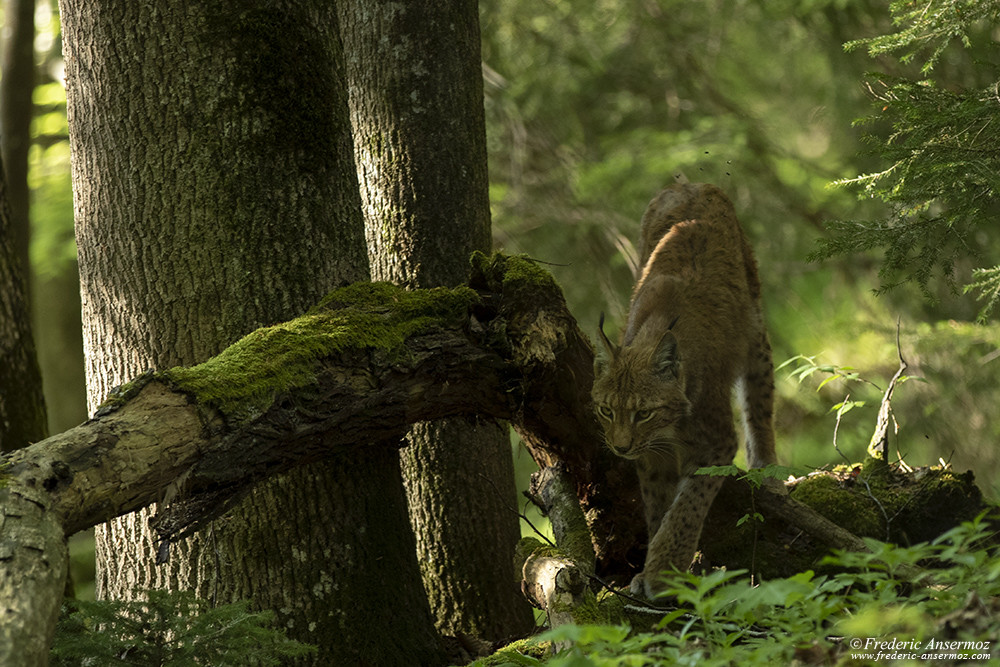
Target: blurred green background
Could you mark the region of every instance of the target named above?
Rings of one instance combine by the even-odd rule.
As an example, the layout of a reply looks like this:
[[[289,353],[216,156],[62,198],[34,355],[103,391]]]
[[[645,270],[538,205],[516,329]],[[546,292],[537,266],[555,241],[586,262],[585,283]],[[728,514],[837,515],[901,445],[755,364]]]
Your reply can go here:
[[[851,255],[817,264],[806,260],[833,221],[879,217],[884,205],[831,182],[886,168],[864,148],[863,133],[852,121],[871,113],[874,101],[863,80],[867,70],[914,74],[894,58],[872,59],[863,50],[845,51],[843,43],[892,30],[885,2],[841,0],[688,0],[482,0],[481,21],[495,245],[549,263],[583,329],[593,336],[600,312],[607,312],[609,333],[622,325],[634,276],[639,219],[648,201],[679,173],[691,181],[716,183],[729,194],[756,250],[776,365],[802,354],[818,364],[852,369],[868,382],[837,379],[816,390],[827,375],[820,371],[801,380],[791,374],[801,360],[778,371],[778,451],[783,463],[809,469],[843,462],[834,448],[835,405],[848,398],[862,404],[842,416],[837,435],[838,448],[853,461],[864,456],[882,393],[897,367],[896,325],[910,374],[927,380],[902,384],[892,402],[899,431],[891,437],[891,449],[913,466],[948,462],[957,470],[973,469],[985,493],[995,501],[998,495],[996,406],[1000,340],[996,323],[973,324],[978,308],[973,298],[954,294],[943,281],[930,281],[928,295],[904,285],[877,298],[879,255]],[[59,432],[86,419],[59,25],[53,2],[38,0],[36,52],[39,75],[31,157],[33,310],[52,432]],[[975,85],[988,54],[973,47],[947,50],[939,66],[956,85]],[[73,538],[74,571],[81,596],[92,596],[93,540],[82,534]],[[535,467],[514,437],[513,448],[521,485]],[[978,251],[996,261],[996,240],[977,237]],[[959,262],[954,269],[961,283],[973,269]]]

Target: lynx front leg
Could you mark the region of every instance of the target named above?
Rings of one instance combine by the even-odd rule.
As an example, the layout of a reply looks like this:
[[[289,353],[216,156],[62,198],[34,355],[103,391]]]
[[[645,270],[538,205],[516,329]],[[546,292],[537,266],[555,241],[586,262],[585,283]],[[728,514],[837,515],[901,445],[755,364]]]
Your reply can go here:
[[[703,525],[709,509],[723,482],[722,477],[702,476],[687,476],[680,480],[674,502],[663,518],[657,531],[650,539],[643,573],[633,581],[631,587],[634,593],[641,593],[651,600],[663,587],[660,578],[662,572],[677,569],[683,571],[689,567],[696,551]]]
[[[640,458],[636,462],[636,469],[643,501],[648,536],[647,541],[656,533],[665,515],[672,505],[676,496],[677,486],[679,479],[679,464],[677,460],[657,453]]]

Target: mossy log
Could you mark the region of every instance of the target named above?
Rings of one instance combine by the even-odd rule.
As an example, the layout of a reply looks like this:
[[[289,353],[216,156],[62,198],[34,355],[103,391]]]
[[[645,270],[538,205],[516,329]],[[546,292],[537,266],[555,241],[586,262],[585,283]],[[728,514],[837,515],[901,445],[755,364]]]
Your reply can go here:
[[[605,519],[621,499],[636,495],[625,465],[601,450],[599,433],[589,403],[593,353],[550,276],[526,259],[478,255],[469,285],[460,288],[406,291],[386,284],[360,284],[337,290],[300,318],[252,333],[203,365],[149,373],[118,389],[87,423],[4,457],[0,495],[0,664],[44,664],[61,599],[66,564],[65,539],[72,533],[158,501],[161,507],[153,525],[161,539],[160,558],[167,558],[170,542],[217,516],[257,481],[286,469],[323,458],[349,456],[356,447],[399,447],[408,424],[450,416],[477,415],[510,420],[540,462],[562,462],[576,485],[592,533],[605,561],[638,543],[639,526]]]
[[[766,579],[791,576],[804,570],[825,568],[823,558],[833,550],[869,552],[868,537],[901,544],[928,541],[964,521],[972,520],[986,508],[970,472],[959,475],[944,467],[909,470],[872,460],[855,468],[817,473],[788,483],[786,492],[780,493],[767,487],[755,488],[746,480],[727,476],[706,520],[695,570],[705,571],[717,568],[744,569]],[[539,471],[533,478],[533,496],[553,521],[556,546],[544,545],[528,537],[520,542],[516,564],[523,574],[522,587],[530,601],[548,612],[551,625],[572,622],[623,622],[627,615],[641,611],[641,605],[625,603],[614,595],[598,596],[579,589],[580,574],[587,575],[586,555],[581,556],[565,517],[572,517],[580,508],[556,468]],[[918,563],[893,563],[893,572],[906,579],[934,577]],[[637,627],[644,626],[651,618],[641,614],[627,621]],[[622,586],[629,580],[620,573],[615,583]]]
[[[946,468],[927,468],[908,470],[870,459],[864,465],[813,474],[790,482],[786,494],[777,494],[766,488],[754,490],[746,481],[729,477],[712,506],[700,544],[702,566],[749,570],[765,578],[787,577],[804,570],[822,568],[822,558],[833,549],[864,552],[869,550],[864,537],[905,545],[931,540],[962,522],[974,519],[986,507],[970,472],[957,474]],[[917,566],[904,564],[896,569],[905,576],[916,576]],[[746,519],[759,513],[759,519]]]
[[[533,538],[522,538],[515,553],[515,561],[522,575],[521,587],[526,598],[537,608],[546,611],[551,627],[575,622],[574,611],[584,605],[589,583],[584,567],[556,547],[548,546]]]

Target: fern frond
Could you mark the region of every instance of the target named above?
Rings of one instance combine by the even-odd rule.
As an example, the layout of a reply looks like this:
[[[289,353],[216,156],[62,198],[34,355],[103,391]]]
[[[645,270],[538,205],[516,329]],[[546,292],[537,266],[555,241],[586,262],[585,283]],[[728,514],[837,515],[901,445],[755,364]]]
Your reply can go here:
[[[50,663],[57,666],[86,664],[105,665],[211,665],[216,666],[277,665],[285,658],[299,657],[315,651],[315,647],[290,640],[272,626],[275,618],[272,612],[249,612],[246,601],[214,607],[186,591],[173,592],[152,590],[147,592],[147,599],[126,602],[112,601],[70,601],[64,608],[58,625]]]

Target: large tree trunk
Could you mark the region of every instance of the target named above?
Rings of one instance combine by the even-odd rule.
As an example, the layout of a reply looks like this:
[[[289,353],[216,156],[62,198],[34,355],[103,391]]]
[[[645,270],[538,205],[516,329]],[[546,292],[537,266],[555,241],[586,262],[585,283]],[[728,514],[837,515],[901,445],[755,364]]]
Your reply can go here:
[[[13,450],[44,438],[47,430],[41,379],[30,322],[25,275],[14,246],[3,165],[0,158],[0,452]]]
[[[3,0],[3,40],[0,64],[0,149],[7,176],[7,192],[10,212],[11,232],[17,257],[27,281],[30,275],[29,246],[30,231],[28,169],[28,158],[31,141],[31,123],[33,115],[32,95],[35,83],[34,44],[35,33],[34,26],[35,0]]]
[[[62,0],[63,17],[89,399],[92,411],[113,387],[146,370],[202,361],[254,328],[296,315],[337,283],[368,279],[367,262],[353,160],[337,16],[330,3],[285,1],[226,4]],[[414,553],[414,540],[407,521],[399,469],[383,450],[364,450],[338,460],[297,469],[254,490],[239,506],[191,539],[172,544],[169,563],[155,564],[156,544],[145,511],[109,523],[98,530],[98,596],[129,598],[145,587],[187,588],[213,600],[251,599],[257,607],[274,609],[292,637],[321,646],[316,664],[391,664],[434,659],[439,652]],[[369,614],[355,613],[362,598]],[[362,548],[357,532],[369,538]]]
[[[373,278],[416,288],[459,285],[468,279],[470,253],[491,247],[478,7],[476,1],[395,5],[370,0],[358,3],[339,3],[348,67],[351,112]],[[494,640],[521,634],[534,623],[530,610],[514,584],[513,549],[519,534],[508,429],[490,421],[460,419],[416,424],[409,433],[401,458],[424,582],[439,631],[448,635],[469,634]]]
[[[4,38],[2,47],[0,86],[0,187],[0,451],[7,451],[44,438],[47,430],[42,384],[30,319],[29,204],[29,189],[27,177],[34,80],[34,0],[7,0],[4,4]]]

